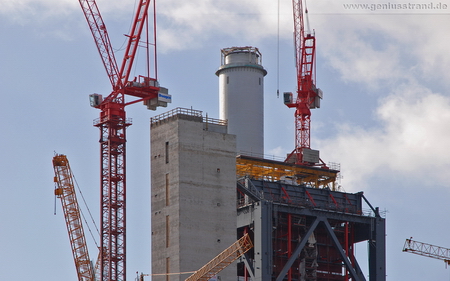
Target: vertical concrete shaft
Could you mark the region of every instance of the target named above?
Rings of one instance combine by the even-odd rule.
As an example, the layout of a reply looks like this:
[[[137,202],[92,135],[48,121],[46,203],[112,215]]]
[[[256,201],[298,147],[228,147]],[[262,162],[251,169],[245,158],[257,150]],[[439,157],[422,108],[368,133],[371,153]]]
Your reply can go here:
[[[262,156],[264,152],[264,76],[268,73],[261,64],[261,54],[257,48],[251,47],[234,47],[221,50],[222,54],[222,64],[216,74],[219,78],[220,119],[228,120],[228,132],[237,136],[237,150],[244,154],[258,156]]]

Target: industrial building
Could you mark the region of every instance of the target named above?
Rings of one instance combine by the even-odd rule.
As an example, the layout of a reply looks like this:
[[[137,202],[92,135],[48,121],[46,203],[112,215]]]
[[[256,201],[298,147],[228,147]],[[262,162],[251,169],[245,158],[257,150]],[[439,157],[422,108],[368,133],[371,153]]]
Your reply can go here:
[[[340,192],[336,185],[339,169],[331,167],[320,159],[319,150],[310,149],[311,109],[319,108],[323,93],[315,84],[315,35],[304,25],[307,8],[303,9],[302,0],[293,0],[295,60],[297,83],[296,93],[283,93],[284,104],[289,108],[295,108],[295,147],[283,162],[264,158],[264,78],[267,72],[262,65],[262,54],[254,47],[234,47],[221,49],[221,65],[216,72],[219,79],[220,119],[206,117],[200,110],[177,108],[151,118],[151,177],[152,277],[157,281],[209,281],[249,281],[357,281],[362,280],[385,281],[385,220],[360,192],[355,194]],[[53,163],[55,171],[55,195],[61,199],[79,281],[90,280],[115,281],[126,280],[126,128],[132,124],[125,111],[126,106],[141,102],[150,110],[165,107],[171,102],[171,96],[166,88],[160,86],[157,78],[156,55],[156,10],[153,4],[153,27],[148,28],[150,1],[139,0],[121,66],[117,63],[105,24],[95,1],[79,1],[112,87],[112,93],[104,98],[99,94],[90,95],[90,105],[100,110],[100,117],[93,122],[100,130],[100,236],[99,255],[95,269],[89,258],[69,165],[64,155],[55,155]],[[132,69],[145,24],[147,27],[147,74],[131,77]],[[362,271],[355,253],[355,243],[368,241],[369,272]],[[154,55],[153,68],[150,62],[150,54]],[[363,208],[364,203],[370,208],[368,213]],[[153,42],[148,38],[153,32]]]
[[[153,279],[157,281],[185,280],[187,274],[200,268],[243,235],[247,234],[251,237],[254,247],[236,262],[230,264],[212,278],[216,280],[301,281],[336,281],[359,280],[386,281],[385,242],[385,221],[378,209],[373,207],[362,193],[347,193],[339,191],[335,184],[339,171],[323,165],[318,167],[263,159],[263,79],[267,72],[261,65],[261,53],[254,47],[234,47],[222,49],[222,64],[216,73],[219,77],[220,93],[220,119],[211,119],[198,110],[178,108],[151,118],[151,158],[152,264]],[[367,240],[369,273],[362,271],[355,253],[355,244]]]

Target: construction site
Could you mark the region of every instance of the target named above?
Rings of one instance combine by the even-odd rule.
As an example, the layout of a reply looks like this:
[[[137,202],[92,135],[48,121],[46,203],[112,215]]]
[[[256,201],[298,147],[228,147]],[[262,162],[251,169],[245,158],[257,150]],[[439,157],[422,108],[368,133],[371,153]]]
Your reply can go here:
[[[151,223],[151,273],[142,273],[136,279],[162,281],[200,280],[225,281],[386,281],[386,222],[379,209],[365,197],[363,191],[355,193],[342,192],[339,183],[340,165],[323,161],[318,150],[311,143],[311,109],[319,109],[324,94],[316,85],[316,47],[315,34],[304,26],[308,15],[301,0],[293,0],[294,32],[297,92],[283,92],[282,99],[288,110],[292,110],[295,124],[293,149],[282,156],[266,156],[264,148],[264,81],[267,71],[263,65],[261,52],[254,46],[227,47],[220,50],[221,62],[215,73],[218,78],[220,110],[218,118],[205,115],[201,109],[179,107],[161,112],[150,118],[150,131]],[[100,242],[98,258],[89,257],[69,162],[65,155],[56,154],[53,160],[55,175],[55,195],[61,200],[79,281],[126,281],[126,128],[132,124],[125,114],[125,106],[141,102],[147,109],[160,111],[173,101],[169,90],[159,85],[156,68],[145,75],[130,78],[136,51],[139,47],[146,20],[151,22],[153,2],[142,0],[138,6],[122,64],[117,64],[106,29],[95,1],[79,0],[112,86],[112,93],[104,98],[97,93],[90,96],[91,106],[100,110],[100,117],[93,122],[100,130],[100,187],[101,193]],[[367,243],[367,255],[358,257],[354,247],[359,243]]]

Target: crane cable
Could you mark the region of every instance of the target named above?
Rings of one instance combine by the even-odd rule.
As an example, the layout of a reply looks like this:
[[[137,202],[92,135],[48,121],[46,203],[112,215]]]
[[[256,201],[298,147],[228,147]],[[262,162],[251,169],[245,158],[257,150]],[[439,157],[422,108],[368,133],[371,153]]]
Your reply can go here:
[[[280,55],[280,15],[280,0],[278,0],[277,9],[277,98],[279,98],[279,73]]]
[[[97,226],[90,210],[85,199],[80,187],[79,186],[74,174],[73,175],[73,171],[72,174],[74,181],[79,193],[80,194],[83,201],[84,205],[87,210],[93,224],[99,236],[100,234],[100,232]],[[86,225],[97,248],[99,248],[99,246],[92,232],[88,222],[83,212],[80,207],[80,212]]]
[[[305,4],[304,2],[305,7],[305,11],[306,25],[306,33],[307,35],[311,35],[310,23],[309,22],[308,10],[306,4],[306,0],[305,0]]]
[[[116,53],[125,49],[125,46],[127,43],[128,38],[126,34],[123,35],[125,35],[122,43],[120,47],[116,49],[117,48],[113,48],[114,53]],[[133,14],[130,21],[128,30],[132,30],[131,29],[133,22]],[[135,11],[136,9],[137,4],[137,0],[135,0],[134,6],[132,11]]]
[[[142,277],[150,276],[148,277],[157,276],[170,276],[179,275],[192,274],[198,272],[196,271],[191,271],[187,272],[183,272],[171,273],[153,274],[147,274],[141,273],[140,276],[138,272],[136,272],[136,276],[135,280],[138,281],[142,281],[145,279]]]

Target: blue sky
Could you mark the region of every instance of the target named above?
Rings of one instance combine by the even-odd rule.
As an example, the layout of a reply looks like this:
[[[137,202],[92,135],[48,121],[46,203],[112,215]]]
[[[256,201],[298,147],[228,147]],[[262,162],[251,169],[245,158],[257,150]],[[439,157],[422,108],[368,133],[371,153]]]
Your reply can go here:
[[[449,198],[450,142],[450,82],[448,75],[450,62],[449,9],[393,9],[385,10],[344,9],[345,1],[316,0],[308,2],[310,24],[317,34],[317,84],[324,92],[322,107],[312,111],[312,148],[320,150],[323,161],[340,163],[342,172],[341,187],[348,192],[363,191],[371,203],[386,212],[387,222],[387,280],[448,280],[450,275],[443,262],[401,252],[404,240],[412,236],[417,240],[450,248]],[[89,106],[88,95],[92,93],[109,94],[111,88],[79,5],[76,0],[3,0],[0,9],[0,54],[1,128],[0,265],[0,280],[26,279],[35,280],[77,280],[60,205],[56,202],[57,216],[53,215],[54,208],[52,159],[54,151],[66,154],[95,218],[98,218],[99,174],[99,132],[91,123],[100,113]],[[276,94],[278,83],[280,92],[295,90],[291,1],[280,1],[280,41],[279,80],[277,77],[277,1],[235,0],[222,1],[202,0],[184,1],[164,0],[158,2],[159,78],[162,86],[169,88],[174,102],[166,109],[148,111],[141,105],[129,106],[127,113],[134,123],[127,131],[128,181],[128,280],[133,280],[135,271],[149,273],[150,266],[149,118],[175,107],[192,107],[218,118],[218,79],[214,74],[220,65],[220,48],[236,46],[256,46],[263,55],[262,63],[269,73],[265,78],[265,154],[282,156],[293,150],[294,126],[293,111],[284,106]],[[128,32],[135,1],[97,0],[115,47],[120,49]],[[89,239],[92,258],[96,257],[95,244]],[[351,3],[374,4],[385,3],[356,0]],[[356,246],[359,252],[365,252],[366,243]],[[123,55],[118,49],[117,59]]]

